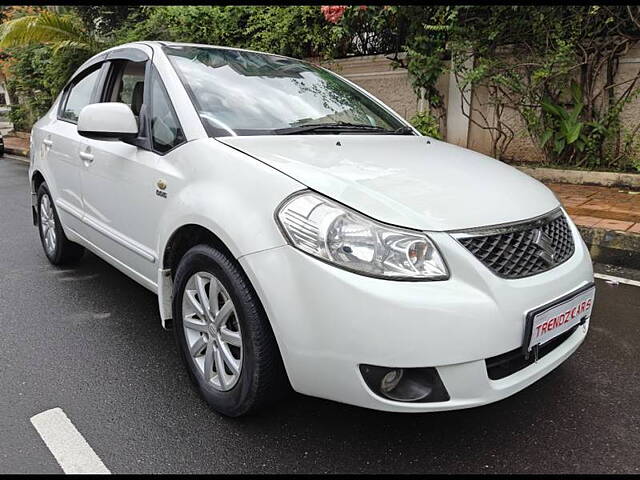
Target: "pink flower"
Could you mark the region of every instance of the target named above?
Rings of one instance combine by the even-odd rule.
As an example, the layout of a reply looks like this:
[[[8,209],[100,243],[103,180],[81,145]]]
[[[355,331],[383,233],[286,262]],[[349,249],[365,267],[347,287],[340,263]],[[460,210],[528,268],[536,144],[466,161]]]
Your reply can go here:
[[[322,6],[321,10],[326,20],[332,23],[337,24],[343,16],[347,6]]]
[[[367,10],[368,7],[366,5],[362,5],[357,8],[360,8],[358,9],[362,11]]]

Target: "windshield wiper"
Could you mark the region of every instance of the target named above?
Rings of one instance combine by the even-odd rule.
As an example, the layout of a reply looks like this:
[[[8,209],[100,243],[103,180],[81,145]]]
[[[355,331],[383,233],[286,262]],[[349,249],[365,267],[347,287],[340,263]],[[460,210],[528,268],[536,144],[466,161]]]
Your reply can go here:
[[[415,135],[414,131],[411,127],[407,126],[403,126],[401,127],[400,127],[394,131],[394,134],[399,135]]]
[[[338,122],[336,123],[329,123],[307,124],[295,127],[288,127],[274,130],[275,133],[279,135],[286,135],[317,131],[336,132],[361,131],[365,131],[373,133],[388,134],[394,134],[395,131],[376,126],[360,124],[353,124],[345,122]]]

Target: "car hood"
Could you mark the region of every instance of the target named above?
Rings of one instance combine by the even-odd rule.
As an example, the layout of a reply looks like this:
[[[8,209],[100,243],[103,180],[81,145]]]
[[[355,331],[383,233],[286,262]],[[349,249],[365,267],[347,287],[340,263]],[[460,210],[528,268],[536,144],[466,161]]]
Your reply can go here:
[[[503,223],[526,219],[546,213],[560,205],[553,193],[541,183],[512,167],[479,153],[425,137],[378,135],[288,135],[284,136],[242,136],[218,138],[218,141],[252,156],[291,177],[308,187],[382,222],[417,229],[439,231],[462,229]]]

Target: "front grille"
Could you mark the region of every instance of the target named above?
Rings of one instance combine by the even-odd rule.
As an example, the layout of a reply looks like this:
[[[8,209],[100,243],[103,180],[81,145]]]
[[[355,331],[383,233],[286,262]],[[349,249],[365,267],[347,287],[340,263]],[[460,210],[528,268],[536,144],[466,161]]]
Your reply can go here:
[[[488,376],[492,380],[502,379],[515,373],[534,363],[535,359],[533,353],[527,356],[523,355],[522,346],[506,353],[489,358],[485,360]],[[578,324],[567,331],[539,347],[538,355],[538,359],[542,358],[559,346],[575,332],[578,327]]]
[[[476,229],[464,232],[453,233],[454,237],[486,266],[498,276],[509,279],[528,277],[551,269],[567,260],[573,255],[575,247],[572,235],[567,221],[562,211],[558,209],[545,216],[525,222],[506,226],[500,226],[484,229]]]

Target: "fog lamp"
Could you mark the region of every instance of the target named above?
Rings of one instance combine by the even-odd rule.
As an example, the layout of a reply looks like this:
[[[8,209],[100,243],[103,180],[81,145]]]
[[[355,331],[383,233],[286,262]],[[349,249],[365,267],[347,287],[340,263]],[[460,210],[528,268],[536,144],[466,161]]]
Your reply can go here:
[[[381,397],[400,402],[433,402],[446,401],[450,399],[447,391],[442,382],[436,369],[432,367],[418,368],[402,368],[384,367],[362,364],[359,368],[366,384],[373,393]]]
[[[387,394],[396,388],[398,384],[402,378],[403,374],[403,369],[393,369],[384,375],[381,381],[380,385],[380,389],[382,393]]]

